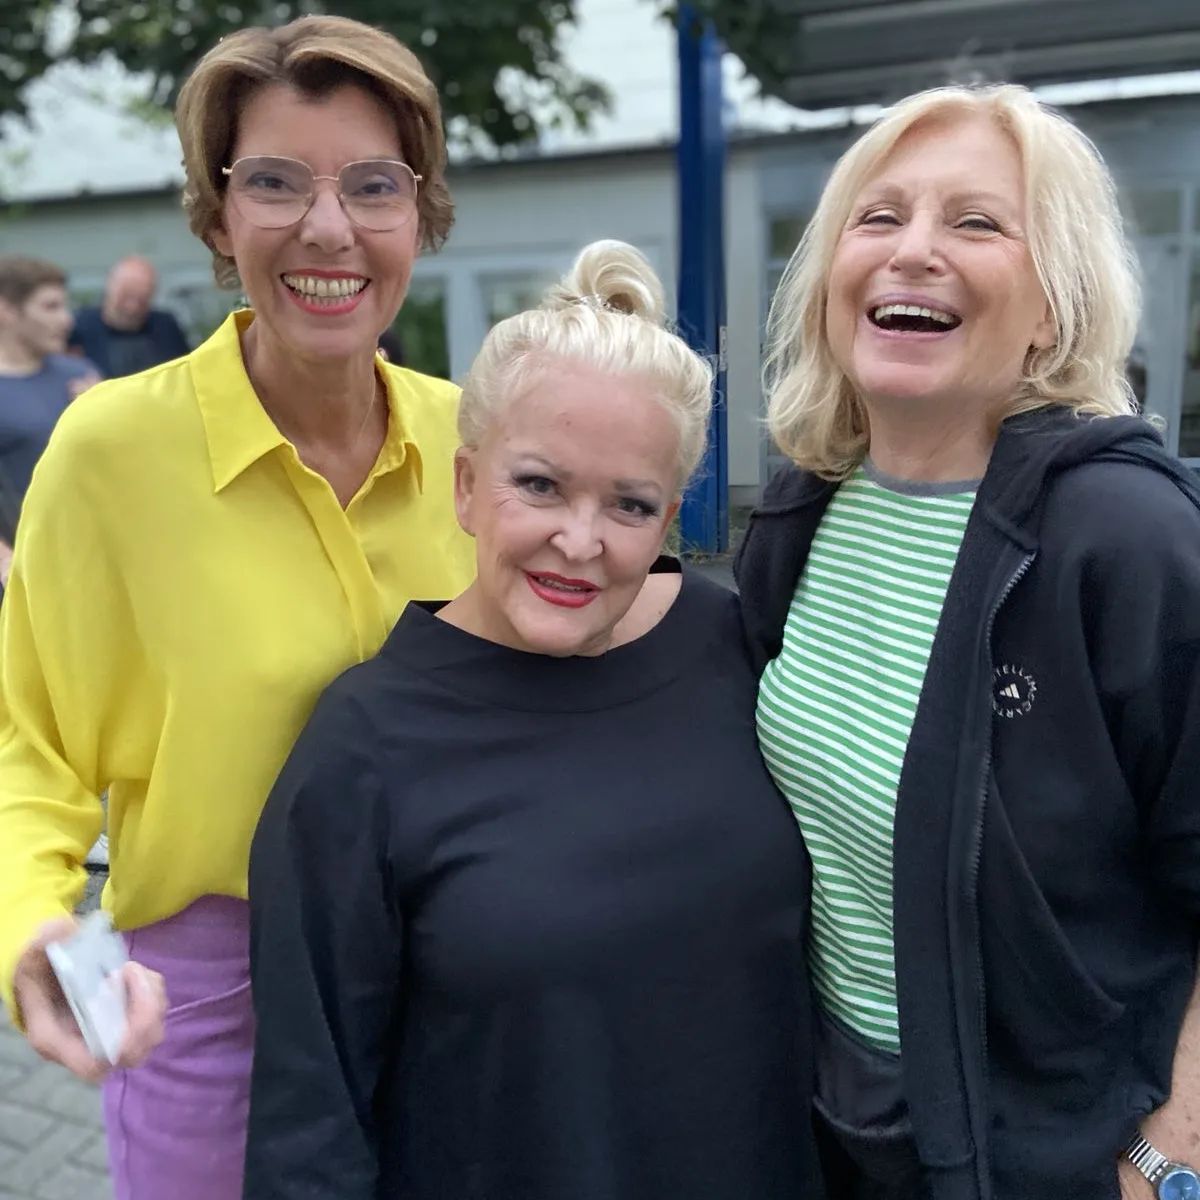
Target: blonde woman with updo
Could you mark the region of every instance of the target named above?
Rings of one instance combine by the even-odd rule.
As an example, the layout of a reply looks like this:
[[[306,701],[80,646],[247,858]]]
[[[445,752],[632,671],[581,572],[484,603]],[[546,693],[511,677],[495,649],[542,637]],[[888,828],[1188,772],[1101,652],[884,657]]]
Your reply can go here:
[[[1194,996],[1200,923],[1200,488],[1135,412],[1124,370],[1137,322],[1139,293],[1110,175],[1093,145],[1022,87],[931,90],[894,107],[840,159],[771,311],[769,418],[776,441],[794,462],[771,483],[736,564],[747,631],[761,669],[757,724],[767,765],[792,805],[812,857],[814,884],[808,959],[818,1005],[816,1116],[831,1200],[1191,1200],[1200,1195],[1200,1009]]]
[[[754,685],[733,595],[660,555],[684,485],[701,457],[710,405],[710,367],[663,325],[663,290],[645,258],[621,242],[592,244],[539,308],[502,321],[489,335],[464,386],[454,487],[460,524],[475,539],[477,581],[446,605],[411,603],[377,658],[346,673],[324,696],[270,797],[252,852],[253,980],[258,1025],[245,1200],[817,1200],[809,1141],[806,1007],[801,956],[808,871],[795,824],[761,763],[753,730]]]

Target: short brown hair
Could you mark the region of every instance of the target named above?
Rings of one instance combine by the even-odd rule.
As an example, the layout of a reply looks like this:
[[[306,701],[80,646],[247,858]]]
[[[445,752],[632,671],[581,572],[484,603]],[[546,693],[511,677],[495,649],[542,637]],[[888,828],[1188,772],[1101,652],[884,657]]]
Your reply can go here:
[[[444,241],[453,222],[453,204],[445,181],[446,151],[439,100],[433,84],[415,55],[394,37],[361,22],[337,16],[305,16],[277,28],[251,27],[226,36],[200,60],[181,90],[176,109],[176,123],[183,148],[185,173],[184,204],[192,231],[213,250],[215,278],[223,286],[237,286],[236,265],[212,246],[211,235],[220,222],[225,179],[220,170],[229,164],[240,112],[251,93],[271,83],[287,84],[308,95],[319,97],[349,83],[364,88],[394,113],[407,161],[415,173],[423,177],[418,193],[418,216],[422,246],[435,249]]]
[[[19,255],[0,256],[0,298],[17,307],[23,306],[38,289],[48,285],[65,286],[67,279],[65,272],[58,266],[47,261]]]

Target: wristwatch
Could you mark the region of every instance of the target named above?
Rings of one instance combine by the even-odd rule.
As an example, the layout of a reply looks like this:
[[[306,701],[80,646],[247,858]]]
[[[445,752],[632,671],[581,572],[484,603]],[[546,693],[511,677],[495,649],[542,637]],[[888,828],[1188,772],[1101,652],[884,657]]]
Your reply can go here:
[[[1150,1183],[1158,1200],[1200,1200],[1200,1174],[1190,1167],[1170,1161],[1139,1134],[1134,1136],[1126,1150],[1126,1156],[1133,1165]]]

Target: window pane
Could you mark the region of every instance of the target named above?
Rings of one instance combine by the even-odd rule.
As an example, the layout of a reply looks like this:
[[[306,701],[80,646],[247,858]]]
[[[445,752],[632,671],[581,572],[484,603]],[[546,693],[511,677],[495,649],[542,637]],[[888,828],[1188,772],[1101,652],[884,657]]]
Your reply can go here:
[[[1179,188],[1133,189],[1123,190],[1120,194],[1120,201],[1123,213],[1132,233],[1148,236],[1179,234],[1182,222],[1182,192]]]
[[[774,260],[788,260],[795,249],[810,219],[809,214],[795,214],[773,218],[769,223],[769,259]]]
[[[482,278],[481,285],[489,328],[505,318],[539,305],[545,292],[553,281],[552,276],[537,274]]]
[[[448,379],[450,375],[448,344],[445,316],[445,295],[443,282],[437,278],[413,281],[400,313],[389,330],[393,337],[392,343],[386,346],[391,361],[431,376]]]

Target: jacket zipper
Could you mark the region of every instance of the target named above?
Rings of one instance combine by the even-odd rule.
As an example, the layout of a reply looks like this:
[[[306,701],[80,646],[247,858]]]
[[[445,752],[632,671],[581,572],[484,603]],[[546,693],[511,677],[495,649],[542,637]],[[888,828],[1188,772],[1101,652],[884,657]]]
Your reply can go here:
[[[992,760],[992,735],[989,727],[984,753],[976,818],[973,830],[972,851],[969,879],[969,895],[977,896],[978,879],[981,866],[983,832],[988,785]],[[985,645],[987,649],[989,669],[992,664],[992,637],[995,621],[1002,607],[1012,592],[1031,567],[1036,557],[1035,551],[1025,555],[1001,591],[990,611],[985,628]],[[985,1072],[988,1059],[988,1043],[985,982],[981,946],[975,956],[976,994],[978,999],[979,1023]],[[990,673],[986,682],[990,689],[991,679]],[[979,1166],[986,1171],[986,1162]],[[990,1186],[984,1194],[990,1194]]]

